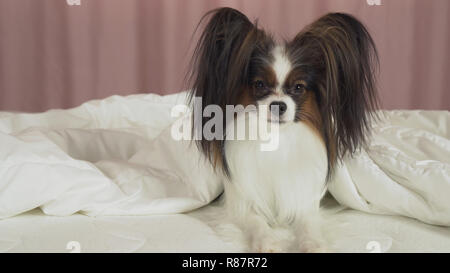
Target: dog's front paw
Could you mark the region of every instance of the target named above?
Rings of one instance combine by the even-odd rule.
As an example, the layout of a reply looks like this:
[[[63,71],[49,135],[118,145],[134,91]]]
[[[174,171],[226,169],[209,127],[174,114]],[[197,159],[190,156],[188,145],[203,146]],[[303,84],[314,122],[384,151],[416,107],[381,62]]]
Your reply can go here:
[[[261,236],[254,236],[251,245],[252,251],[260,253],[278,253],[287,252],[295,237],[289,230],[280,228],[273,230],[268,234]]]
[[[261,238],[253,240],[252,245],[252,249],[254,252],[261,253],[276,253],[285,252],[283,245],[280,241],[273,238],[267,237],[265,238]]]
[[[328,248],[324,242],[320,240],[306,239],[307,240],[302,240],[299,245],[299,251],[303,253],[330,253],[331,251],[332,250]]]

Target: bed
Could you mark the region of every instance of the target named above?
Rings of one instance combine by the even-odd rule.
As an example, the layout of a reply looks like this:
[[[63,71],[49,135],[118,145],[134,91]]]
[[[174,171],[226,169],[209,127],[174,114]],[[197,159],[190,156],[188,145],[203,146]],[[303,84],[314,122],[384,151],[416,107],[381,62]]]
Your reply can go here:
[[[170,137],[175,123],[182,127],[189,118],[189,111],[174,111],[174,106],[186,104],[186,92],[165,96],[143,94],[127,96],[114,96],[101,100],[90,101],[76,108],[65,110],[53,110],[37,114],[0,112],[0,252],[242,252],[246,247],[226,234],[231,228],[225,219],[221,196],[224,187],[190,141],[175,141]],[[325,231],[335,252],[450,252],[450,121],[449,111],[399,111],[380,111],[381,120],[374,123],[374,134],[368,146],[353,157],[346,158],[341,165],[335,179],[329,184],[329,192],[322,201],[328,224]]]

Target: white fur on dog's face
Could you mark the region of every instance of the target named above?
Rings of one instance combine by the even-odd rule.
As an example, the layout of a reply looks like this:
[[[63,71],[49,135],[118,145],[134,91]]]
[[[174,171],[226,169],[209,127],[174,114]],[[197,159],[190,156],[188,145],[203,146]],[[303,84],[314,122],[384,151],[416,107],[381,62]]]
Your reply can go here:
[[[275,89],[275,93],[281,95],[283,94],[282,87],[288,75],[292,68],[292,65],[290,61],[286,55],[285,48],[282,46],[278,46],[273,49],[272,54],[274,58],[274,60],[272,64],[272,67],[275,73],[277,80],[278,84]]]
[[[276,46],[271,53],[273,57],[273,62],[271,63],[271,67],[275,73],[277,85],[274,88],[273,93],[257,102],[259,110],[264,109],[264,111],[268,111],[267,116],[269,121],[282,123],[287,122],[291,122],[295,120],[296,110],[296,104],[292,97],[288,95],[283,91],[283,87],[288,76],[292,69],[292,65],[286,54],[284,46]],[[281,115],[275,114],[271,110],[269,106],[274,102],[284,102],[287,107],[286,112]]]

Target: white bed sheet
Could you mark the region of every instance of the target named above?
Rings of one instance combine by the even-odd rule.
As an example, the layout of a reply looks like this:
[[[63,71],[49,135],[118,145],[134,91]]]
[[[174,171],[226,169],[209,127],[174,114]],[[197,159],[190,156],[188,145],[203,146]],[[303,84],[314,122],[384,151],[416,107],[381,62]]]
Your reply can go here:
[[[224,207],[215,202],[205,207],[186,214],[157,215],[147,216],[102,216],[92,217],[81,214],[76,214],[62,217],[45,215],[41,210],[36,209],[14,217],[0,220],[0,252],[59,252],[66,253],[78,250],[82,252],[243,252],[244,246],[237,241],[232,242],[221,230],[220,226],[227,224],[219,219]],[[371,214],[351,209],[345,209],[334,214],[328,219],[335,224],[328,228],[330,238],[336,252],[359,252],[366,253],[375,251],[386,252],[450,252],[450,228],[426,224],[411,218],[399,216],[391,216]],[[339,205],[327,195],[326,202],[326,210],[333,210]],[[79,248],[72,248],[79,244]]]

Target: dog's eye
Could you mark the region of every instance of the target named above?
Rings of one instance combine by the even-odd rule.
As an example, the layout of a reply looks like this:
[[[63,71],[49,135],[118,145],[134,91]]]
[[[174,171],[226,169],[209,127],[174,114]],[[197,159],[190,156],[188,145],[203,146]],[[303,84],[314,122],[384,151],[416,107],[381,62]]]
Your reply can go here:
[[[301,91],[305,89],[305,85],[300,83],[295,85],[295,90],[297,91]]]
[[[256,80],[254,83],[254,87],[257,89],[263,89],[265,87],[264,82],[260,80]]]
[[[303,83],[296,83],[293,87],[289,92],[290,93],[296,95],[301,94],[305,91],[306,87]]]
[[[258,99],[260,99],[266,96],[271,92],[269,88],[265,84],[262,80],[257,80],[253,82],[253,88],[254,86],[253,92],[254,96]]]

